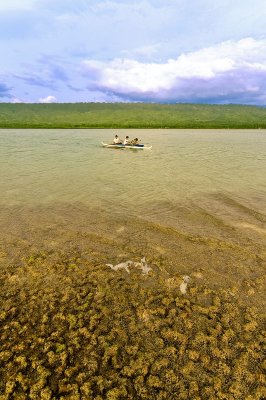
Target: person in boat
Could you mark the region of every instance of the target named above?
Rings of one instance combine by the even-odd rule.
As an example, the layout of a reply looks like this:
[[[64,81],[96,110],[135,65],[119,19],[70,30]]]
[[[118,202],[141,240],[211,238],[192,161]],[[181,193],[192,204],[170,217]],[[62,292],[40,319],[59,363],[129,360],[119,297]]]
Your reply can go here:
[[[124,145],[130,145],[131,143],[129,137],[130,136],[126,136],[125,140],[124,141]]]
[[[133,145],[138,145],[139,143],[139,142],[138,138],[136,138],[132,140],[130,144]]]
[[[117,136],[119,135],[115,135],[114,141],[113,139],[114,144],[122,144],[122,140]]]

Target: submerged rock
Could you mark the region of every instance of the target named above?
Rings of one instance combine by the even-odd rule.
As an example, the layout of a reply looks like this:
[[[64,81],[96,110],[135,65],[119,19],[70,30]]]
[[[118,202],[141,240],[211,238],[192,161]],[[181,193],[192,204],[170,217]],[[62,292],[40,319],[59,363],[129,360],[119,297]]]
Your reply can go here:
[[[180,290],[182,294],[186,294],[187,290],[188,282],[190,281],[190,277],[188,275],[184,275],[183,277],[183,281],[180,285]]]
[[[148,266],[145,257],[143,257],[140,262],[136,262],[129,260],[125,262],[120,263],[116,265],[111,264],[107,264],[105,265],[116,271],[120,269],[125,269],[127,273],[130,273],[129,267],[138,267],[142,270],[142,274],[146,275],[147,274],[152,270],[152,268]]]

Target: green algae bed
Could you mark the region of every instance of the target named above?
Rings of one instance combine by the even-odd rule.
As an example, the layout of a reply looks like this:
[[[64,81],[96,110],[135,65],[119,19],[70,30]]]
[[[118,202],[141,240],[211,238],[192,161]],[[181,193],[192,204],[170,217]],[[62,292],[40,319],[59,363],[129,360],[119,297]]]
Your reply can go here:
[[[266,107],[235,105],[213,105],[191,104],[158,104],[136,103],[83,103],[49,104],[20,104],[0,103],[0,128],[202,128],[216,128],[247,129],[266,128]]]
[[[215,221],[216,233],[206,225],[206,231],[199,236],[195,233],[180,231],[142,220],[115,218],[91,210],[81,205],[58,204],[52,207],[37,206],[28,209],[17,206],[0,208],[0,320],[1,336],[0,359],[0,399],[87,399],[125,399],[262,400],[266,398],[265,381],[265,359],[262,354],[265,349],[265,232],[228,227]],[[113,265],[130,260],[138,263],[144,255],[151,270],[145,275],[139,268],[113,270],[107,264]],[[260,223],[266,222],[263,215],[255,214],[251,216]],[[184,289],[184,276],[190,276]]]

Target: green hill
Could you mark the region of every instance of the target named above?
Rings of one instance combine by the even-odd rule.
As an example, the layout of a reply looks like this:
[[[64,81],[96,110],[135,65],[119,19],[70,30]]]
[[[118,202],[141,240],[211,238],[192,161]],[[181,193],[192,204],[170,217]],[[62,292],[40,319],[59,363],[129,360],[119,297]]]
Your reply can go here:
[[[238,105],[218,105],[184,104],[118,103],[73,103],[39,104],[22,104],[0,103],[0,128],[235,128],[266,128],[266,107]]]

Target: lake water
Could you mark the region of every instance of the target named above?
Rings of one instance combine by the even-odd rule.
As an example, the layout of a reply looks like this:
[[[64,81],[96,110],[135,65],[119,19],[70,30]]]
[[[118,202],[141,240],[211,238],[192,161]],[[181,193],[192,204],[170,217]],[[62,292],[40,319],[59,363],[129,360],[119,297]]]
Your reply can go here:
[[[115,131],[107,130],[0,130],[0,314],[1,342],[0,397],[27,399],[57,398],[198,399],[265,399],[265,382],[263,372],[263,329],[265,325],[266,291],[266,131],[158,130]],[[140,137],[143,142],[152,144],[152,150],[118,150],[101,147],[101,141],[111,141],[115,133]]]
[[[0,130],[0,163],[1,179],[0,183],[1,225],[3,241],[12,237],[23,238],[35,248],[52,243],[58,243],[58,248],[70,243],[81,246],[78,236],[80,232],[97,235],[98,239],[91,239],[97,249],[98,240],[112,241],[111,249],[103,245],[98,250],[99,257],[105,254],[105,260],[114,264],[122,259],[123,252],[116,242],[121,240],[128,244],[132,255],[164,257],[167,265],[173,264],[178,254],[183,254],[179,270],[184,273],[191,272],[197,265],[203,268],[213,259],[214,270],[218,271],[226,258],[237,257],[236,265],[243,255],[224,254],[220,247],[211,255],[213,244],[207,244],[207,251],[191,246],[191,237],[206,241],[220,240],[230,247],[232,243],[239,246],[237,253],[247,245],[251,247],[251,253],[265,255],[263,251],[266,235],[265,221],[266,205],[266,130],[260,130],[109,130]],[[131,137],[136,136],[153,146],[151,150],[122,150],[101,148],[101,141],[111,141],[116,132],[123,138],[127,134]],[[175,240],[173,232],[186,240],[183,247]],[[22,251],[22,247],[17,244],[17,251]],[[107,260],[107,252],[112,260]]]
[[[162,130],[119,131],[121,138],[126,134],[140,137],[143,142],[153,144],[152,151],[131,151],[107,149],[101,147],[100,140],[112,141],[113,132],[104,130],[0,130],[1,203],[11,205],[33,205],[54,203],[59,201],[69,203],[79,202],[98,209],[108,210],[112,213],[127,213],[131,215],[151,216],[161,214],[167,224],[168,216],[175,217],[176,206],[183,205],[188,206],[197,204],[212,208],[212,200],[218,196],[229,197],[243,204],[264,212],[266,211],[265,195],[266,191],[266,132],[262,131]]]

